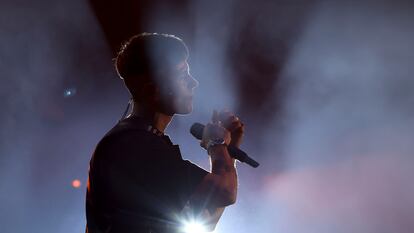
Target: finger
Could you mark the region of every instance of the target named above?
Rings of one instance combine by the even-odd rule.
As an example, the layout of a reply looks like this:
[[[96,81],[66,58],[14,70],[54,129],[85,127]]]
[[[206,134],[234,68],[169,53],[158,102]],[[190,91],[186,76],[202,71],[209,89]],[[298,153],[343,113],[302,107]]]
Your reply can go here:
[[[232,132],[236,133],[244,133],[245,129],[245,125],[242,123],[241,122],[241,126],[237,128]]]
[[[219,122],[219,116],[217,111],[215,110],[213,110],[212,121],[215,125],[216,124]]]
[[[227,128],[230,132],[234,132],[234,131],[238,130],[244,126],[242,122],[238,121],[233,121],[235,122],[230,123]]]
[[[206,147],[206,143],[204,141],[200,141],[200,146],[204,148]]]
[[[231,112],[227,110],[222,110],[224,111],[220,111],[219,114],[219,119],[222,121],[227,121],[228,119],[229,118],[235,115]]]
[[[231,128],[235,128],[234,127],[233,125],[238,122],[241,122],[240,119],[236,116],[233,115],[229,117],[223,122],[223,124],[227,129]]]
[[[228,120],[228,121],[232,123],[235,122],[240,122],[240,120],[237,116],[233,115],[229,117]]]

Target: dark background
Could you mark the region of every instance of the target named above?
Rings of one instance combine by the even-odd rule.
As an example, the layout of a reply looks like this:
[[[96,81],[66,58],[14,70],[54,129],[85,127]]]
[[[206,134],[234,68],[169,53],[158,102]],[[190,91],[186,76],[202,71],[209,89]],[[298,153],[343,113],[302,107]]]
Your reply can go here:
[[[414,231],[413,170],[413,126],[414,82],[412,76],[414,61],[413,5],[408,1],[326,1],[319,0],[263,1],[200,1],[100,1],[96,0],[52,1],[2,1],[0,7],[0,133],[0,232],[77,232],[85,230],[84,200],[89,159],[94,147],[104,133],[116,123],[125,109],[129,96],[113,68],[112,60],[123,42],[134,34],[144,32],[159,32],[177,35],[186,42],[190,50],[191,73],[201,84],[196,90],[194,113],[189,116],[178,116],[167,130],[174,142],[181,145],[182,155],[208,170],[208,158],[187,131],[193,121],[208,122],[213,109],[227,108],[237,113],[247,126],[243,149],[262,164],[257,170],[239,163],[240,184],[238,202],[227,210],[215,232],[262,232],[266,233],[285,232],[343,232],[362,233],[393,232],[406,233]],[[75,179],[82,181],[79,189],[70,184]]]

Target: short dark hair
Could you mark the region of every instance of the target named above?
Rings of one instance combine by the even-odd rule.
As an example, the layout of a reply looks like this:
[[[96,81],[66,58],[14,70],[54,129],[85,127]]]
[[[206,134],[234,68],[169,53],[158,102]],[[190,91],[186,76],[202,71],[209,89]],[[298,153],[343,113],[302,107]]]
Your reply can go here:
[[[162,69],[167,69],[180,63],[188,58],[188,49],[184,42],[179,38],[173,35],[156,33],[143,33],[133,36],[126,42],[122,46],[115,60],[116,69],[120,77],[125,80],[126,79],[134,78],[135,79],[139,76],[146,76],[150,78]]]

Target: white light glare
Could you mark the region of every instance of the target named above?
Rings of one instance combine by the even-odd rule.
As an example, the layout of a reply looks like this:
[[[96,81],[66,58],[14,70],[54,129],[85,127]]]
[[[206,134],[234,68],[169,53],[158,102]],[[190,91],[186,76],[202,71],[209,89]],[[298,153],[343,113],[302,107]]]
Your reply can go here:
[[[192,221],[184,224],[183,231],[186,233],[206,233],[208,232],[206,228],[201,224],[197,222],[193,221]]]

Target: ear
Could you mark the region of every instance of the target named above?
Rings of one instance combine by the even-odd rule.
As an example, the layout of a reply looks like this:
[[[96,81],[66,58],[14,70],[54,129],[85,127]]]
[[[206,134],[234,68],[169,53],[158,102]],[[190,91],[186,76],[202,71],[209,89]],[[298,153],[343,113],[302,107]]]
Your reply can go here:
[[[140,94],[143,100],[149,104],[154,104],[158,102],[160,98],[160,90],[158,86],[152,83],[145,83],[147,84],[143,84],[141,89]]]

